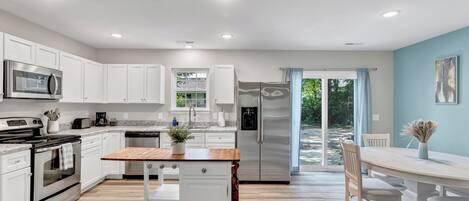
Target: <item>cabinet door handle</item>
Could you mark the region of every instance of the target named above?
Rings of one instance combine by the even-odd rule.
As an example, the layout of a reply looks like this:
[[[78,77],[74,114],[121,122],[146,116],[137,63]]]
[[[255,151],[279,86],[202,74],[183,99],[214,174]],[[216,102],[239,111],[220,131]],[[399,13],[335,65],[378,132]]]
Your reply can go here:
[[[207,169],[206,168],[202,168],[201,171],[204,175],[207,171]]]
[[[227,198],[229,195],[228,192],[229,194],[228,189],[229,189],[227,184],[226,189],[226,194]]]

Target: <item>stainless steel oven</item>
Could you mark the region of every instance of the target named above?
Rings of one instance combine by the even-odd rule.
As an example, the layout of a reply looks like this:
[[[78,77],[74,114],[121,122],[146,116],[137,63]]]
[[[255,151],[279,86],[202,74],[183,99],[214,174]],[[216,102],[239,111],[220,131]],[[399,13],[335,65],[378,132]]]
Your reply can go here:
[[[62,98],[62,72],[59,70],[42,67],[9,60],[5,60],[4,63],[4,98],[15,98],[38,99],[46,99],[57,100]]]
[[[73,149],[73,155],[74,167],[65,170],[61,170],[59,165],[60,161],[59,152],[61,148],[61,145],[36,149],[34,155],[34,173],[33,171],[34,179],[34,201],[41,200],[57,193],[56,197],[62,194],[78,197],[75,199],[68,199],[72,200],[76,200],[80,197],[79,187],[74,187],[80,182],[81,162],[81,141],[76,141],[72,143]],[[66,192],[68,191],[75,191],[73,192]]]

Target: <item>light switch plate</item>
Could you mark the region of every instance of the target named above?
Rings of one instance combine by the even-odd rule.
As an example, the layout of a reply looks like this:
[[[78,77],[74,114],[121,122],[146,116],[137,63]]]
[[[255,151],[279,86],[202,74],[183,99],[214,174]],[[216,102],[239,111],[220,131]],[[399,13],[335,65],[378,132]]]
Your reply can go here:
[[[375,121],[380,121],[380,115],[378,114],[373,114],[372,116],[372,120]]]
[[[163,120],[163,113],[159,112],[161,113],[158,113],[158,120],[161,121]]]

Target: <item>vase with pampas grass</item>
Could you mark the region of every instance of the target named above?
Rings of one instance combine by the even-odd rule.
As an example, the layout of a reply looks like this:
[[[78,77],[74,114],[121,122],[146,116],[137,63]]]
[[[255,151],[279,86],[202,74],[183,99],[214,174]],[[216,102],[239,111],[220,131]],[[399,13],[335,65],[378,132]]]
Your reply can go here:
[[[419,155],[419,159],[428,159],[428,142],[433,133],[435,132],[438,126],[436,122],[434,121],[415,120],[409,123],[404,127],[403,132],[406,135],[412,136],[416,138],[419,142],[419,148],[418,146]]]

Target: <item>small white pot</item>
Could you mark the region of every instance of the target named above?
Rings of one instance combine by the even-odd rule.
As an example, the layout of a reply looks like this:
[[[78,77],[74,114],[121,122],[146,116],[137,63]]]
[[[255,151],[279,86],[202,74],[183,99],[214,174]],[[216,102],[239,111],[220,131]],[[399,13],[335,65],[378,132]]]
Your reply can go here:
[[[54,134],[59,132],[59,121],[50,121],[49,119],[47,126],[47,133],[50,134]]]
[[[180,155],[185,154],[185,143],[174,143],[170,144],[172,145],[172,154]]]

